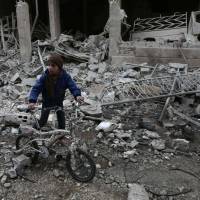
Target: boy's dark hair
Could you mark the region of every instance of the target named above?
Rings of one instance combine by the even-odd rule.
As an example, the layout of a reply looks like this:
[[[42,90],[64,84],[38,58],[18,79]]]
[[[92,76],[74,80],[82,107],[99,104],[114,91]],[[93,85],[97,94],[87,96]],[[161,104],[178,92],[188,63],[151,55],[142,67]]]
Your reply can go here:
[[[57,65],[61,70],[63,66],[63,60],[61,56],[55,53],[51,53],[48,59],[48,63],[47,61],[48,65],[52,64]]]

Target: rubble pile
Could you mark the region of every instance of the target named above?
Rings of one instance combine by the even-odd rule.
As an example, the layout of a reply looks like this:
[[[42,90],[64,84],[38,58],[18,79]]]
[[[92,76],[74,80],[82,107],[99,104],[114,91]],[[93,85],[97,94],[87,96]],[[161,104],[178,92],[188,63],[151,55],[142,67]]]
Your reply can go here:
[[[84,119],[78,123],[82,126],[77,131],[84,140],[86,148],[93,154],[99,172],[94,181],[100,180],[115,187],[127,190],[128,183],[132,183],[123,175],[120,176],[118,173],[112,174],[116,166],[117,160],[124,164],[132,163],[136,166],[140,166],[146,163],[158,165],[174,159],[176,155],[190,155],[192,151],[191,147],[198,132],[199,108],[199,98],[198,93],[171,97],[170,103],[163,119],[159,123],[159,118],[165,104],[167,98],[149,100],[142,102],[123,103],[118,105],[101,106],[102,93],[105,87],[155,77],[174,76],[178,73],[183,74],[196,71],[190,68],[186,65],[177,63],[170,63],[166,65],[159,64],[155,66],[151,66],[146,63],[138,64],[125,63],[120,66],[112,66],[107,63],[107,39],[102,36],[91,36],[83,41],[77,41],[71,36],[62,34],[54,45],[47,41],[34,43],[34,51],[31,63],[24,63],[20,60],[18,52],[13,50],[8,52],[7,56],[1,56],[0,69],[0,110],[1,136],[5,136],[10,135],[15,136],[19,134],[19,125],[23,123],[26,124],[31,124],[31,119],[23,114],[16,112],[14,104],[20,102],[24,102],[37,77],[46,69],[45,62],[49,53],[53,50],[62,55],[66,60],[64,67],[76,81],[82,90],[82,94],[85,98],[85,103],[79,107]],[[6,188],[13,187],[10,180],[19,176],[23,176],[23,171],[25,166],[30,165],[30,160],[24,155],[17,156],[13,154],[15,147],[4,142],[0,142],[1,152],[4,165],[0,174],[1,184]],[[144,194],[140,199],[149,199],[146,191],[147,187],[134,184],[131,184],[128,199],[134,199],[136,194],[134,190]],[[69,115],[72,107],[71,95],[67,92],[64,104]],[[58,180],[63,171],[55,170],[52,172]],[[114,99],[115,97],[111,90],[107,99]],[[141,156],[146,156],[145,153],[151,154],[141,161]],[[198,147],[192,152],[199,153]],[[126,167],[123,165],[122,170]]]

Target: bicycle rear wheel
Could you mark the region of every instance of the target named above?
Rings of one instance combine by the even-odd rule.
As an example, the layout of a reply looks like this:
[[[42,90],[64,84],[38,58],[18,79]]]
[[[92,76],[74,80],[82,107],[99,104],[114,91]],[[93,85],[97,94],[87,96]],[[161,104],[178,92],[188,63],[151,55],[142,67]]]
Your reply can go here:
[[[39,152],[38,152],[34,150],[39,150],[39,149],[38,145],[36,141],[32,141],[31,143],[31,140],[34,139],[29,136],[25,135],[19,135],[16,139],[16,150],[20,150],[22,148],[26,145],[28,146],[23,150],[24,155],[27,155],[25,156],[30,157],[32,163],[36,163],[38,160],[39,156]]]
[[[66,158],[66,166],[69,172],[74,179],[80,182],[87,182],[91,181],[94,177],[96,173],[96,166],[92,158],[85,152],[80,149],[76,149],[72,155],[71,151],[70,154],[69,152]]]

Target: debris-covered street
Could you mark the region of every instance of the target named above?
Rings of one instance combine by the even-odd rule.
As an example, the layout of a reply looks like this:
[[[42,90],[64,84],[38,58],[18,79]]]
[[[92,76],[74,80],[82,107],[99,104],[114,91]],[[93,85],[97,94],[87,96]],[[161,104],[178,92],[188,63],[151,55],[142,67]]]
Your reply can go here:
[[[174,14],[167,17],[150,18],[145,20],[136,18],[132,31],[126,20],[127,16],[124,10],[120,8],[120,1],[109,1],[110,17],[101,33],[86,35],[79,31],[74,33],[58,31],[57,24],[60,20],[56,14],[56,0],[48,0],[51,27],[50,32],[44,24],[37,22],[37,13],[38,1],[36,0],[36,4],[20,0],[16,5],[17,20],[14,15],[0,19],[1,34],[0,48],[0,121],[0,200],[61,200],[65,199],[76,200],[200,200],[200,130],[200,66],[198,40],[199,35],[198,12],[191,12],[189,26],[185,15]],[[35,83],[47,69],[49,56],[53,52],[63,57],[64,63],[63,68],[73,79],[80,89],[84,101],[74,113],[74,98],[67,89],[63,103],[65,115],[66,130],[73,132],[80,142],[80,148],[89,154],[96,164],[96,173],[93,179],[85,184],[74,179],[67,170],[65,157],[59,158],[58,154],[54,155],[46,148],[42,148],[41,141],[31,144],[38,152],[39,157],[36,163],[24,150],[17,152],[16,138],[24,133],[30,136],[33,130],[34,118],[31,112],[20,112],[17,106],[28,105],[30,92]],[[51,130],[57,122],[55,116],[51,113],[46,124],[40,133]],[[25,20],[29,14],[28,5],[35,5],[36,17],[32,19],[32,25]],[[122,41],[121,24],[125,24],[129,31],[130,37],[129,41]],[[158,23],[163,24],[165,32],[160,32],[163,27],[151,28]],[[37,105],[41,106],[43,102],[41,94],[38,99]],[[42,111],[38,109],[35,114],[38,120]],[[166,22],[176,24],[170,29]],[[60,145],[66,152],[68,142],[64,146]],[[70,123],[72,119],[76,120],[72,127]],[[168,35],[164,34],[168,31]]]

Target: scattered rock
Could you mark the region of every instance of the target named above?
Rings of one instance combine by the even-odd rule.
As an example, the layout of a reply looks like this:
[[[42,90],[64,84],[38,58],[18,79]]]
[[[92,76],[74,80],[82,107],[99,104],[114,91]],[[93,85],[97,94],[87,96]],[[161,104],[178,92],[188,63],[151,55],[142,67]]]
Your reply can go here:
[[[10,168],[12,169],[9,169],[7,173],[10,178],[13,179],[17,177],[17,173],[15,169],[14,168]]]
[[[4,184],[7,180],[8,179],[7,175],[3,175],[3,177],[1,179],[1,183]]]
[[[6,188],[10,188],[11,187],[11,183],[4,183],[4,187]]]
[[[155,132],[147,130],[145,130],[144,133],[148,138],[152,139],[156,139],[160,138],[159,134]]]
[[[159,139],[155,139],[151,142],[151,146],[156,150],[164,150],[165,148],[165,140]]]
[[[114,122],[108,121],[104,121],[100,123],[95,129],[96,131],[100,131],[101,130],[105,132],[111,132],[112,131],[116,128],[116,124],[112,123]]]
[[[12,159],[14,167],[14,169],[15,169],[17,173],[21,174],[23,171],[24,167],[29,166],[30,166],[31,162],[30,158],[26,156],[23,154],[21,155],[19,155],[19,156]]]
[[[172,142],[172,146],[174,149],[187,152],[189,149],[189,141],[188,141],[184,139],[173,139]]]
[[[80,110],[86,115],[92,116],[95,117],[101,117],[102,113],[102,110],[100,105],[98,104],[94,105],[84,105],[80,106]]]
[[[144,186],[137,184],[129,184],[128,200],[149,200],[149,198],[148,194],[145,189]]]

